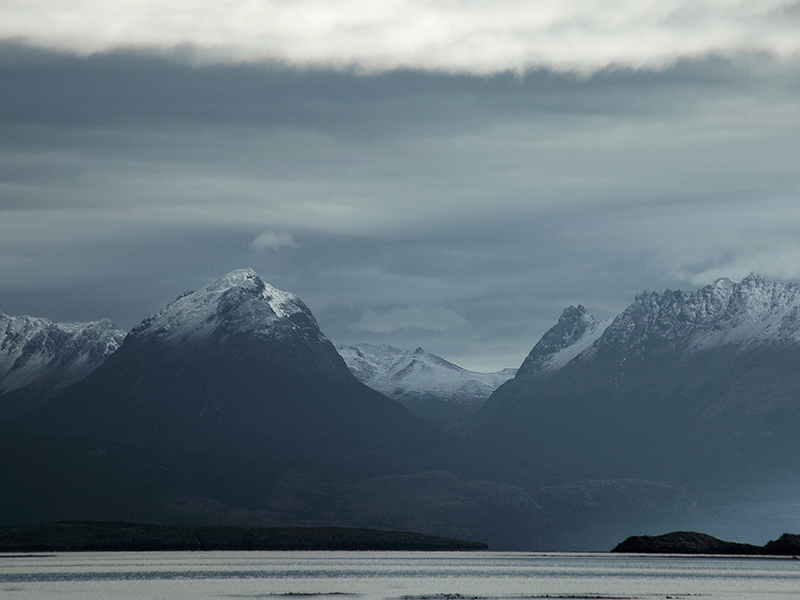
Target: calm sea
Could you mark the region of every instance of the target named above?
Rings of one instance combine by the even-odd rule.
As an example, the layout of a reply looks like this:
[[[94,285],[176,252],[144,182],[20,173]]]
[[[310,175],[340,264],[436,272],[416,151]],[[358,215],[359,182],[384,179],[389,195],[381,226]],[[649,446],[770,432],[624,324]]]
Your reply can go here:
[[[11,600],[36,598],[79,599],[126,598],[138,599],[271,598],[319,598],[408,599],[495,598],[744,599],[785,600],[800,598],[800,559],[637,556],[601,554],[358,552],[163,552],[155,553],[71,553],[28,555],[0,555],[0,598]]]

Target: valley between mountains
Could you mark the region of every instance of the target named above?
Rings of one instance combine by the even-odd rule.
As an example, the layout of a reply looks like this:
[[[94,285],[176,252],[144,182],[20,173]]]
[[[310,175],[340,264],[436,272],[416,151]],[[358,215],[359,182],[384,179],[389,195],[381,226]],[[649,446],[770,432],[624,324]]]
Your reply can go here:
[[[0,525],[62,520],[132,521],[195,526],[288,527],[309,526],[374,528],[484,541],[494,550],[608,550],[626,536],[698,529],[726,539],[760,544],[800,525],[800,325],[800,286],[750,276],[739,282],[723,279],[696,291],[644,291],[617,317],[598,321],[582,306],[568,307],[518,368],[487,374],[473,373],[426,352],[371,345],[335,346],[320,329],[312,312],[296,295],[273,288],[249,268],[229,273],[199,290],[187,292],[125,333],[106,320],[89,323],[53,323],[42,318],[0,316]]]

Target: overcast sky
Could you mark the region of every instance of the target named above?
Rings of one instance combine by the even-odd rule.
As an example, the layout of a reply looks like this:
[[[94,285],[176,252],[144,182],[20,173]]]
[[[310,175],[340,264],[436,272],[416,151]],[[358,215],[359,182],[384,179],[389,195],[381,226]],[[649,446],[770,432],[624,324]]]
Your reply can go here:
[[[0,4],[0,311],[63,320],[110,318],[127,330],[187,289],[199,288],[232,269],[251,266],[268,282],[302,297],[335,343],[387,343],[410,349],[420,346],[475,371],[516,367],[568,304],[584,304],[598,319],[620,312],[644,289],[695,289],[723,276],[739,279],[752,272],[780,280],[800,280],[800,3],[774,0],[682,2],[416,0],[176,1],[6,0]]]

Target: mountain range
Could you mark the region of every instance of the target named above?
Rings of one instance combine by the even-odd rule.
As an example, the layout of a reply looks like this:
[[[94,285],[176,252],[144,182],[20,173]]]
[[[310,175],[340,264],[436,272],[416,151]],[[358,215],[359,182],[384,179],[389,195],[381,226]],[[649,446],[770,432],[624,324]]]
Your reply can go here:
[[[740,282],[720,280],[695,292],[643,292],[621,315],[598,322],[581,306],[567,308],[555,326],[543,335],[516,373],[473,374],[419,349],[411,353],[384,346],[334,347],[321,331],[310,309],[296,296],[268,285],[252,269],[233,271],[200,290],[187,292],[125,334],[106,321],[87,324],[55,324],[39,319],[2,317],[5,331],[0,340],[0,481],[0,522],[8,524],[58,519],[166,522],[196,525],[373,527],[488,541],[493,549],[605,549],[629,535],[689,528],[729,535],[731,519],[743,517],[730,507],[755,489],[770,490],[779,481],[791,494],[799,465],[800,287],[751,276]],[[772,536],[792,526],[763,519],[742,534]],[[429,421],[452,426],[449,433]]]

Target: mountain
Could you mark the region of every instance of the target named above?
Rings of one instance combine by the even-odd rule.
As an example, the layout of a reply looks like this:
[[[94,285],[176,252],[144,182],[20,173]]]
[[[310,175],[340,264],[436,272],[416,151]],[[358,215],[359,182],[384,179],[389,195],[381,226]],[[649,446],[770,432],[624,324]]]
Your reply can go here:
[[[56,396],[31,419],[53,432],[72,435],[89,435],[156,447],[169,447],[216,451],[296,453],[316,456],[334,451],[398,451],[437,442],[427,429],[401,406],[358,382],[317,324],[309,308],[297,297],[266,284],[251,269],[233,271],[198,291],[187,292],[131,330],[118,350],[87,378]]]
[[[716,485],[735,485],[794,477],[800,463],[800,285],[771,282],[752,274],[739,283],[724,278],[695,292],[669,291],[641,292],[627,309],[613,319],[597,323],[583,307],[568,307],[558,322],[535,346],[513,379],[499,388],[468,424],[467,430],[521,454],[541,458],[575,474],[607,477],[628,476],[673,480],[708,489]]]
[[[349,369],[359,381],[399,402],[413,414],[440,426],[450,426],[473,414],[486,400],[497,387],[514,376],[515,369],[506,369],[493,373],[479,373],[466,370],[420,348],[413,351],[406,351],[387,345],[358,344],[337,346]]]
[[[125,337],[125,333],[108,320],[84,323],[55,323],[46,319],[26,316],[13,318],[0,312],[0,416],[8,418],[42,403],[63,389],[87,376],[118,348]]]

